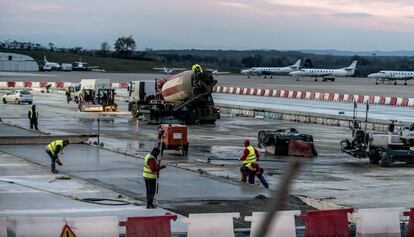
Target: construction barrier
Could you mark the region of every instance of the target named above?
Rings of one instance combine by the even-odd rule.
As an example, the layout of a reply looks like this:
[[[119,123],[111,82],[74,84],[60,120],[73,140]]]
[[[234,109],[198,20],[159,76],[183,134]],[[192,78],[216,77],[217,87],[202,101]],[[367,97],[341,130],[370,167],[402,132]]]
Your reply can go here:
[[[237,213],[213,213],[211,214],[189,214],[188,221],[188,228],[187,237],[230,237],[234,236],[233,218],[239,218],[241,214]]]
[[[357,226],[356,235],[359,237],[385,236],[392,237],[401,237],[400,222],[400,214],[403,210],[403,208],[376,208],[374,209],[359,209],[354,215],[357,220]]]
[[[118,224],[121,226],[126,226],[126,236],[129,237],[172,237],[171,228],[171,220],[177,221],[177,216],[170,213],[166,213],[165,215],[159,216],[151,216],[129,217],[128,216],[127,221],[122,221]]]
[[[407,233],[406,232],[407,237],[414,237],[414,208],[411,208],[410,211],[404,212],[404,216],[408,216],[409,217],[409,221]]]
[[[286,98],[327,101],[341,102],[354,103],[352,102],[374,104],[394,106],[414,107],[414,98],[400,97],[373,96],[363,95],[357,95],[328,92],[302,91],[290,90],[251,88],[218,86],[213,88],[213,92],[218,93],[224,93],[241,95],[262,96],[266,96]],[[21,88],[45,88],[50,84],[51,88],[60,89],[64,89],[68,87],[73,83],[70,82],[45,82],[47,81],[35,82],[27,81],[23,82],[7,81],[8,82],[0,81],[0,89]],[[130,83],[122,82],[115,82],[110,85],[116,89],[127,89]]]
[[[296,235],[295,220],[295,216],[300,215],[300,211],[281,211],[277,213],[277,219],[273,219],[269,227],[266,237],[279,236],[284,236],[295,237]],[[246,216],[245,221],[251,222],[251,226],[250,237],[256,237],[261,224],[266,214],[265,212],[253,212],[251,217]]]
[[[348,214],[353,212],[352,208],[347,209],[324,210],[312,211],[308,211],[304,214],[298,217],[299,219],[305,222],[305,236],[339,236],[344,237],[349,236]]]

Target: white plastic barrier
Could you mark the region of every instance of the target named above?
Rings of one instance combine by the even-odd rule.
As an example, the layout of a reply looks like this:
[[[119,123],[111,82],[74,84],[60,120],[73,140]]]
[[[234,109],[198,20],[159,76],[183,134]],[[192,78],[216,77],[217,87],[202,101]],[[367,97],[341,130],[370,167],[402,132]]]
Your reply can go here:
[[[8,223],[9,223],[6,218],[0,218],[0,237],[7,237],[7,231]]]
[[[357,222],[356,237],[370,237],[374,236],[389,237],[401,237],[400,224],[400,216],[404,209],[402,208],[379,208],[375,209],[360,209],[352,215],[357,218]]]
[[[414,98],[410,98],[408,104],[408,106],[413,107],[414,107]]]
[[[67,223],[71,228],[74,232],[77,237],[119,237],[119,222],[117,217],[87,217],[85,218],[66,218]]]
[[[24,82],[20,81],[16,81],[15,84],[15,88],[24,88]]]
[[[47,237],[55,237],[60,235],[65,224],[64,218],[60,217],[16,217],[16,237],[34,237],[38,236]]]
[[[302,213],[299,211],[281,211],[277,213],[277,218],[272,221],[268,230],[266,237],[279,236],[294,237],[296,236],[295,221],[295,216]],[[251,226],[250,237],[256,237],[260,227],[261,223],[264,218],[266,214],[265,212],[253,212],[251,217],[245,217],[245,220],[251,222]]]
[[[8,88],[8,85],[7,87],[8,83],[5,81],[0,81],[0,88]]]
[[[239,218],[241,214],[237,213],[213,213],[211,214],[189,214],[188,220],[188,237],[234,237],[235,235],[234,233],[233,218]]]

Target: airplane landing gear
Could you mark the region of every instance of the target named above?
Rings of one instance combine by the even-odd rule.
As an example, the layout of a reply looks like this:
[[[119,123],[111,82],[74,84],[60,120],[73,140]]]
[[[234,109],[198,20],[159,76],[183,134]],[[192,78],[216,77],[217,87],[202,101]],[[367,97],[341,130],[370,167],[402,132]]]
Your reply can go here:
[[[404,85],[407,85],[407,82],[406,79]]]
[[[394,81],[394,85],[397,85],[397,81]]]

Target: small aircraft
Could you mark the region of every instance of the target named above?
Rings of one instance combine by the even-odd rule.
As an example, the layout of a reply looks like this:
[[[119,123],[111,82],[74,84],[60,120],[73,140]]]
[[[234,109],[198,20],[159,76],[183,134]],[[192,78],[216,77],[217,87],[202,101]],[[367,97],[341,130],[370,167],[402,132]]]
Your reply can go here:
[[[281,75],[285,74],[286,75],[290,73],[291,72],[299,70],[301,61],[301,59],[297,60],[295,64],[289,66],[283,67],[254,67],[247,69],[241,70],[241,73],[244,74],[248,75],[248,78],[253,75],[260,75],[258,76],[264,75],[264,79],[266,76],[270,76],[271,79],[273,74],[274,75]]]
[[[173,74],[177,71],[184,71],[188,69],[184,68],[168,68],[164,66],[163,68],[153,68],[153,70],[161,71],[162,73],[167,74]]]
[[[60,70],[61,68],[60,64],[55,62],[49,62],[47,59],[45,55],[44,57],[44,61],[43,70],[46,71],[56,70]]]
[[[211,72],[212,75],[222,75],[229,74],[231,73],[226,71],[222,72],[224,71],[219,71],[216,69],[207,69],[207,71]]]
[[[351,65],[347,67],[339,69],[323,69],[309,68],[305,68],[292,72],[289,73],[289,75],[297,77],[297,81],[299,81],[299,77],[314,77],[316,82],[320,76],[324,81],[329,81],[327,80],[334,81],[336,76],[337,77],[349,77],[354,75],[357,63],[357,61],[353,61]]]
[[[397,85],[397,80],[404,80],[404,85],[407,85],[407,80],[409,80],[414,79],[414,71],[379,71],[381,72],[373,73],[368,75],[368,78],[375,78],[376,80],[376,85],[380,84],[377,82],[380,81],[383,83],[388,80],[390,84],[393,80],[394,81],[394,85]]]

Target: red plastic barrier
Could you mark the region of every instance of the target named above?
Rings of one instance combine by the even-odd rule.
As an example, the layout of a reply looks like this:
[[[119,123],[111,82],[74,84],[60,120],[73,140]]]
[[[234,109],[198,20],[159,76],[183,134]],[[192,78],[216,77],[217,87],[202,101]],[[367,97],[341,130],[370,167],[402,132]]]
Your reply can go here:
[[[385,100],[386,100],[385,96],[381,96],[380,99],[379,104],[383,104],[381,105],[385,104]]]
[[[348,100],[348,102],[354,102],[354,95],[349,95]]]
[[[265,89],[261,89],[259,96],[260,94],[260,96],[264,96],[265,92]]]
[[[24,87],[27,88],[28,88],[32,87],[32,82],[30,81],[25,81],[24,83]]]
[[[312,91],[309,99],[312,100],[316,99],[315,98],[315,96],[316,92],[314,91]]]
[[[374,96],[369,96],[369,104],[374,104],[375,98]]]
[[[328,100],[329,101],[333,101],[334,99],[334,93],[329,93]]]
[[[40,84],[40,88],[46,88],[48,86],[48,82],[44,81],[41,81]]]
[[[313,157],[315,152],[314,143],[312,142],[307,142],[298,140],[296,141],[290,141],[288,147],[288,154],[289,156],[308,157]]]
[[[120,83],[120,88],[125,89],[129,88],[128,87],[128,83],[124,82]]]
[[[405,97],[402,99],[401,106],[408,106],[409,100],[410,99]]]
[[[359,95],[358,99],[358,103],[364,103],[364,97],[366,96],[362,95]]]
[[[292,98],[296,98],[297,96],[298,91],[297,93],[297,91],[293,91],[292,96]]]
[[[390,104],[388,105],[396,106],[397,102],[397,97],[391,97]]]
[[[284,98],[288,98],[289,94],[289,91],[288,90],[284,90],[283,98],[284,96]]]
[[[349,236],[348,213],[352,213],[354,209],[351,208],[347,209],[338,209],[328,210],[308,211],[304,214],[298,217],[305,222],[305,237],[322,236],[328,236],[347,237]]]
[[[7,87],[11,87],[14,88],[16,84],[14,81],[7,81]]]
[[[275,95],[273,96],[278,97],[280,97],[281,93],[281,91],[279,90],[277,90]]]
[[[171,225],[170,221],[173,220],[175,221],[177,219],[177,215],[174,215],[170,213],[167,213],[163,216],[152,216],[132,217],[128,217],[127,221],[121,221],[118,225],[126,227],[126,236],[129,237],[172,237],[171,230]]]
[[[324,100],[325,94],[326,93],[320,92],[319,96],[320,97],[316,99],[320,100]]]
[[[257,95],[257,93],[258,89],[256,88],[254,88],[252,93],[250,94],[253,95]]]
[[[58,88],[64,88],[64,82],[55,82],[55,87]]]
[[[408,229],[406,235],[407,233],[407,237],[414,237],[414,208],[411,208],[410,211],[406,212],[404,212],[404,216],[408,216],[410,217],[409,220]]]
[[[243,88],[240,88],[240,93],[238,94],[244,94],[244,91],[247,89]]]
[[[306,97],[306,91],[303,91],[302,90],[300,99],[305,99]]]
[[[343,102],[344,100],[344,94],[339,94],[338,102],[339,100],[339,102]]]
[[[273,96],[273,91],[275,90],[270,90],[269,93],[268,97],[269,95],[269,97]]]

